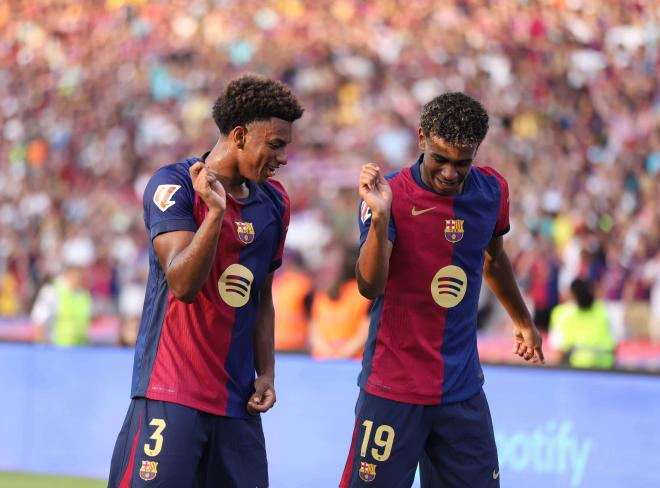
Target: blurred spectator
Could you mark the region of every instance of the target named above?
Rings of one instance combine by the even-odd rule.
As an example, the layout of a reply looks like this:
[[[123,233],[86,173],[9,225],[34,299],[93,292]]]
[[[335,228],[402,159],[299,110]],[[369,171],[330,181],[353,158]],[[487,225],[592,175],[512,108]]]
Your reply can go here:
[[[650,276],[647,271],[648,261],[652,257],[645,239],[642,238],[638,240],[633,252],[630,264],[630,275],[625,287],[624,292],[627,304],[625,316],[625,320],[628,330],[628,336],[632,337],[641,338],[648,340],[650,336],[650,300],[652,281],[654,277]]]
[[[610,252],[602,283],[601,284],[610,323],[611,330],[616,341],[620,341],[626,338],[625,316],[624,289],[629,271],[621,258],[621,254],[616,247],[613,247]]]
[[[45,342],[58,346],[66,347],[84,345],[88,343],[88,334],[92,316],[92,296],[85,284],[85,277],[86,269],[90,263],[89,257],[84,254],[84,250],[75,245],[64,250],[62,260],[64,269],[52,281],[45,284],[38,293],[32,312],[32,319],[38,328],[37,337],[39,341]]]
[[[648,262],[645,270],[647,279],[651,284],[651,298],[650,311],[651,315],[650,324],[650,332],[651,342],[660,343],[660,249],[658,249],[655,254],[654,258]]]
[[[334,276],[329,283],[328,288],[315,292],[312,304],[310,330],[311,352],[313,357],[319,359],[342,358],[357,358],[361,357],[368,334],[369,320],[367,313],[371,302],[360,295],[355,277],[355,270],[358,254],[357,249],[346,250],[341,261],[334,271]]]
[[[18,273],[7,266],[8,269],[0,269],[0,316],[16,316],[21,310],[21,303],[19,287],[20,287]]]
[[[478,97],[491,114],[492,126],[480,150],[480,163],[491,165],[506,176],[512,193],[511,233],[505,244],[513,262],[520,263],[519,279],[530,280],[522,264],[539,259],[534,235],[550,238],[559,266],[559,291],[565,294],[575,276],[587,277],[607,289],[606,299],[619,310],[612,324],[618,337],[647,339],[653,278],[645,266],[660,246],[660,109],[657,2],[645,0],[584,0],[541,2],[466,0],[430,1],[238,0],[179,2],[147,0],[78,1],[0,2],[0,271],[0,314],[26,316],[40,284],[56,270],[55,256],[65,241],[84,229],[97,252],[91,275],[95,306],[105,313],[120,314],[124,323],[134,323],[140,278],[126,272],[146,248],[146,237],[141,230],[141,197],[145,181],[159,163],[205,152],[215,139],[215,127],[207,122],[213,94],[227,80],[245,71],[256,71],[288,82],[306,107],[305,122],[296,129],[294,150],[281,177],[293,200],[288,245],[305,256],[312,279],[317,279],[324,264],[323,246],[338,238],[347,246],[357,243],[355,216],[357,193],[354,187],[360,164],[373,160],[393,170],[416,158],[415,126],[420,106],[442,91],[459,90]],[[552,299],[545,297],[545,270],[537,264],[526,297],[537,304],[540,323]],[[647,242],[644,254],[638,249],[640,240]]]
[[[538,329],[547,332],[552,309],[559,302],[558,279],[559,264],[552,244],[548,238],[542,235],[535,235],[533,248],[526,258],[524,264],[519,264],[517,270],[520,275],[527,278],[526,292],[533,302],[533,319]]]
[[[309,333],[308,326],[312,297],[312,282],[304,265],[302,254],[286,250],[282,270],[276,273],[273,283],[273,301],[275,309],[275,349],[281,351],[288,351],[309,352]]]
[[[578,278],[571,283],[570,289],[573,297],[573,301],[559,305],[553,310],[550,325],[550,343],[553,348],[560,350],[563,354],[563,361],[570,366],[580,368],[610,368],[614,366],[616,342],[610,330],[606,308],[603,302],[594,298],[592,286],[588,281]]]

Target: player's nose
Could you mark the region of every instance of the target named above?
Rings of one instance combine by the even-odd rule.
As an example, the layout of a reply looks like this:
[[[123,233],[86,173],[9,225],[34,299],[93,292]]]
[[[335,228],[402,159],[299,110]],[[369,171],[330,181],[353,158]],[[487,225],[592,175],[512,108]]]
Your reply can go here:
[[[446,181],[453,181],[457,179],[459,175],[458,174],[458,173],[452,164],[447,164],[442,168],[441,173],[442,178]]]
[[[275,159],[279,165],[286,165],[288,162],[288,157],[286,153],[285,152],[281,152],[283,153],[278,154]]]

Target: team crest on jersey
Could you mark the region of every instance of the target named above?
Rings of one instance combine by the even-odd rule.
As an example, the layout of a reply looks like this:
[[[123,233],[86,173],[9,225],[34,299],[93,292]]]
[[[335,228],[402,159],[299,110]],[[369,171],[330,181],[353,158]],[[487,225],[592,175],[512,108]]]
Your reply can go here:
[[[371,482],[375,479],[376,475],[376,465],[374,464],[364,462],[360,462],[359,476],[363,481],[367,482]]]
[[[463,238],[464,232],[464,220],[445,220],[446,224],[444,232],[444,236],[449,242],[454,243],[459,242]]]
[[[372,214],[371,210],[368,206],[365,201],[362,201],[360,209],[360,217],[362,224],[365,224],[367,220],[371,218]]]
[[[157,206],[163,212],[175,204],[176,202],[172,200],[173,195],[182,187],[180,185],[166,184],[164,185],[159,185],[156,190],[153,197],[153,201]]]
[[[240,241],[246,244],[252,243],[255,237],[255,233],[253,225],[251,222],[240,222],[236,221],[235,223],[237,227],[237,233]]]
[[[139,473],[140,478],[144,480],[149,481],[155,479],[157,475],[157,468],[158,462],[154,461],[142,461],[142,464]]]

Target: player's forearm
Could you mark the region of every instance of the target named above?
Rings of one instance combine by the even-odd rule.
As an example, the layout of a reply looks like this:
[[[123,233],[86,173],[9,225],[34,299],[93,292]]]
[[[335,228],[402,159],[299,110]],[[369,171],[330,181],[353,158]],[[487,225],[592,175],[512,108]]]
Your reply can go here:
[[[196,297],[208,277],[216,253],[224,212],[209,212],[192,239],[189,245],[173,258],[167,268],[167,279],[170,290],[176,298],[190,304]]]
[[[265,299],[262,295],[257,313],[254,337],[255,361],[255,370],[258,376],[266,375],[274,378],[275,369],[274,350],[274,309],[272,299]]]
[[[533,325],[532,319],[521,294],[515,279],[512,266],[506,252],[501,252],[498,256],[493,259],[486,258],[484,265],[484,279],[491,290],[502,304],[513,321],[521,325]]]
[[[357,280],[360,293],[366,298],[370,299],[374,299],[383,294],[387,280],[389,269],[388,240],[388,223],[389,215],[381,217],[373,215],[372,222],[366,240],[361,249],[357,267]]]

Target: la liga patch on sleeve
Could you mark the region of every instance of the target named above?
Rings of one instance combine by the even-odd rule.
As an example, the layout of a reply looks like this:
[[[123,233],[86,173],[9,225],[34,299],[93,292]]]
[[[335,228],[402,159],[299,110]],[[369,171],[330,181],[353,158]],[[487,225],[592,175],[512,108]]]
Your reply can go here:
[[[167,184],[159,185],[154,193],[153,200],[157,207],[163,212],[172,206],[177,202],[172,199],[173,195],[181,188],[181,185]]]
[[[360,217],[362,224],[364,224],[370,219],[372,214],[371,210],[368,206],[365,201],[361,201],[360,213]]]

